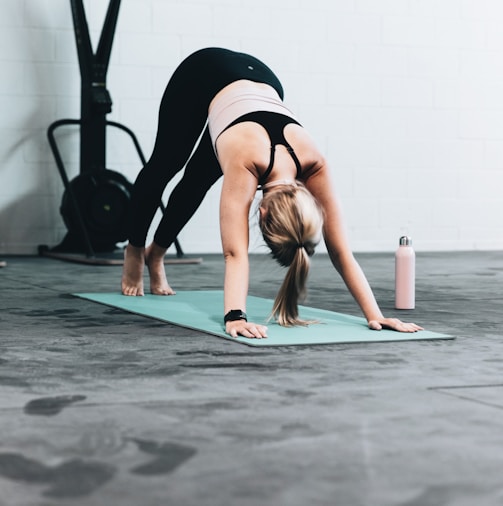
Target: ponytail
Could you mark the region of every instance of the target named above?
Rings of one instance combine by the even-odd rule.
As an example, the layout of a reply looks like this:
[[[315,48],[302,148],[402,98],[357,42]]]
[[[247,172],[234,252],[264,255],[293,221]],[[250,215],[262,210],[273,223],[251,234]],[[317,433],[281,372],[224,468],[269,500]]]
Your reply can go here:
[[[265,194],[261,206],[264,211],[261,216],[260,225],[265,242],[271,250],[272,256],[283,266],[288,268],[286,275],[275,299],[271,315],[282,326],[304,326],[314,322],[299,319],[298,304],[306,295],[306,287],[310,266],[310,258],[314,253],[315,247],[320,239],[323,220],[321,210],[315,199],[303,185],[298,184],[281,187]]]

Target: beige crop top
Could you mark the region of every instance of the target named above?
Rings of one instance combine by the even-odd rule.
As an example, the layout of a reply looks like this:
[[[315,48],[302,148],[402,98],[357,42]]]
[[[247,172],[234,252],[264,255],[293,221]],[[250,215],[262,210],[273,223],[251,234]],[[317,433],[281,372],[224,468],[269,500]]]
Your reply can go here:
[[[251,83],[250,87],[240,86],[235,89],[231,88],[219,97],[218,95],[212,102],[208,118],[208,126],[214,149],[216,154],[216,142],[220,134],[233,122],[240,117],[252,112],[261,111],[273,112],[296,119],[294,115],[283,103],[280,97],[274,88],[267,86],[258,88]]]

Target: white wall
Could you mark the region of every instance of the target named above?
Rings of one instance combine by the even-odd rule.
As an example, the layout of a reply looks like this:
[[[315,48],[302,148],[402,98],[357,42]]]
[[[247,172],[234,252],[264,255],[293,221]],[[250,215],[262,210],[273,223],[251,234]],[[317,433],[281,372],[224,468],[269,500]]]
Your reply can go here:
[[[124,123],[135,131],[148,155],[155,135],[159,99],[172,70],[181,59],[199,47],[217,45],[250,52],[266,61],[280,76],[286,90],[286,102],[295,110],[329,159],[345,215],[353,249],[357,251],[393,250],[399,235],[406,232],[414,237],[417,250],[503,249],[503,29],[503,2],[496,0],[252,0],[123,0],[108,75],[108,86],[115,104],[109,118]],[[58,211],[63,188],[46,140],[46,128],[54,119],[80,117],[80,82],[69,0],[0,0],[0,253],[35,253],[38,244],[56,245],[66,232]],[[179,239],[187,252],[220,252],[217,212],[218,191],[216,187]],[[141,167],[128,139],[111,132],[108,143],[108,167],[125,173],[132,180]],[[58,135],[71,176],[78,174],[78,134],[70,128]],[[104,0],[84,1],[94,41],[99,34],[108,2]],[[252,246],[263,252],[259,237],[252,238]]]

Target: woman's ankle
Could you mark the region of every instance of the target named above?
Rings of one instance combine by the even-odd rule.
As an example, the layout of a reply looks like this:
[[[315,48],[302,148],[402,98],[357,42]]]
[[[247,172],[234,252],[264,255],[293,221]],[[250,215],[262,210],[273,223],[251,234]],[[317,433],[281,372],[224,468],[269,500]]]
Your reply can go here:
[[[154,242],[153,242],[145,249],[145,253],[147,261],[156,261],[163,260],[167,250],[167,248],[162,247],[158,245]]]
[[[146,248],[145,247],[141,247],[135,246],[131,244],[127,244],[126,249],[125,247],[126,253],[130,253],[134,255],[144,255],[145,253]]]

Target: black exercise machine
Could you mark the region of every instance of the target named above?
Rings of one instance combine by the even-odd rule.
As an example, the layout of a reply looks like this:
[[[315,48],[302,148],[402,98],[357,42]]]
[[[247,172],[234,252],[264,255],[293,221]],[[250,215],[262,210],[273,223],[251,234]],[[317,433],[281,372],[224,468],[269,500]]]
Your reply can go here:
[[[62,199],[60,211],[68,231],[62,243],[52,248],[42,245],[38,249],[41,255],[83,263],[101,264],[122,263],[122,257],[115,260],[113,254],[117,249],[116,243],[127,240],[126,228],[132,185],[124,175],[106,168],[106,127],[115,127],[127,133],[132,140],[143,166],[146,161],[136,136],[130,129],[119,123],[107,120],[106,115],[112,111],[112,100],[106,85],[106,77],[121,0],[110,0],[96,53],[93,53],[85,12],[82,0],[70,0],[81,76],[81,119],[63,119],[56,121],[49,126],[47,133],[49,144],[65,189]],[[80,174],[70,182],[54,134],[57,129],[67,125],[78,125],[80,129]],[[200,259],[186,259],[177,238],[174,243],[176,250],[176,263],[200,263]],[[164,204],[159,202],[161,212],[165,211]]]

